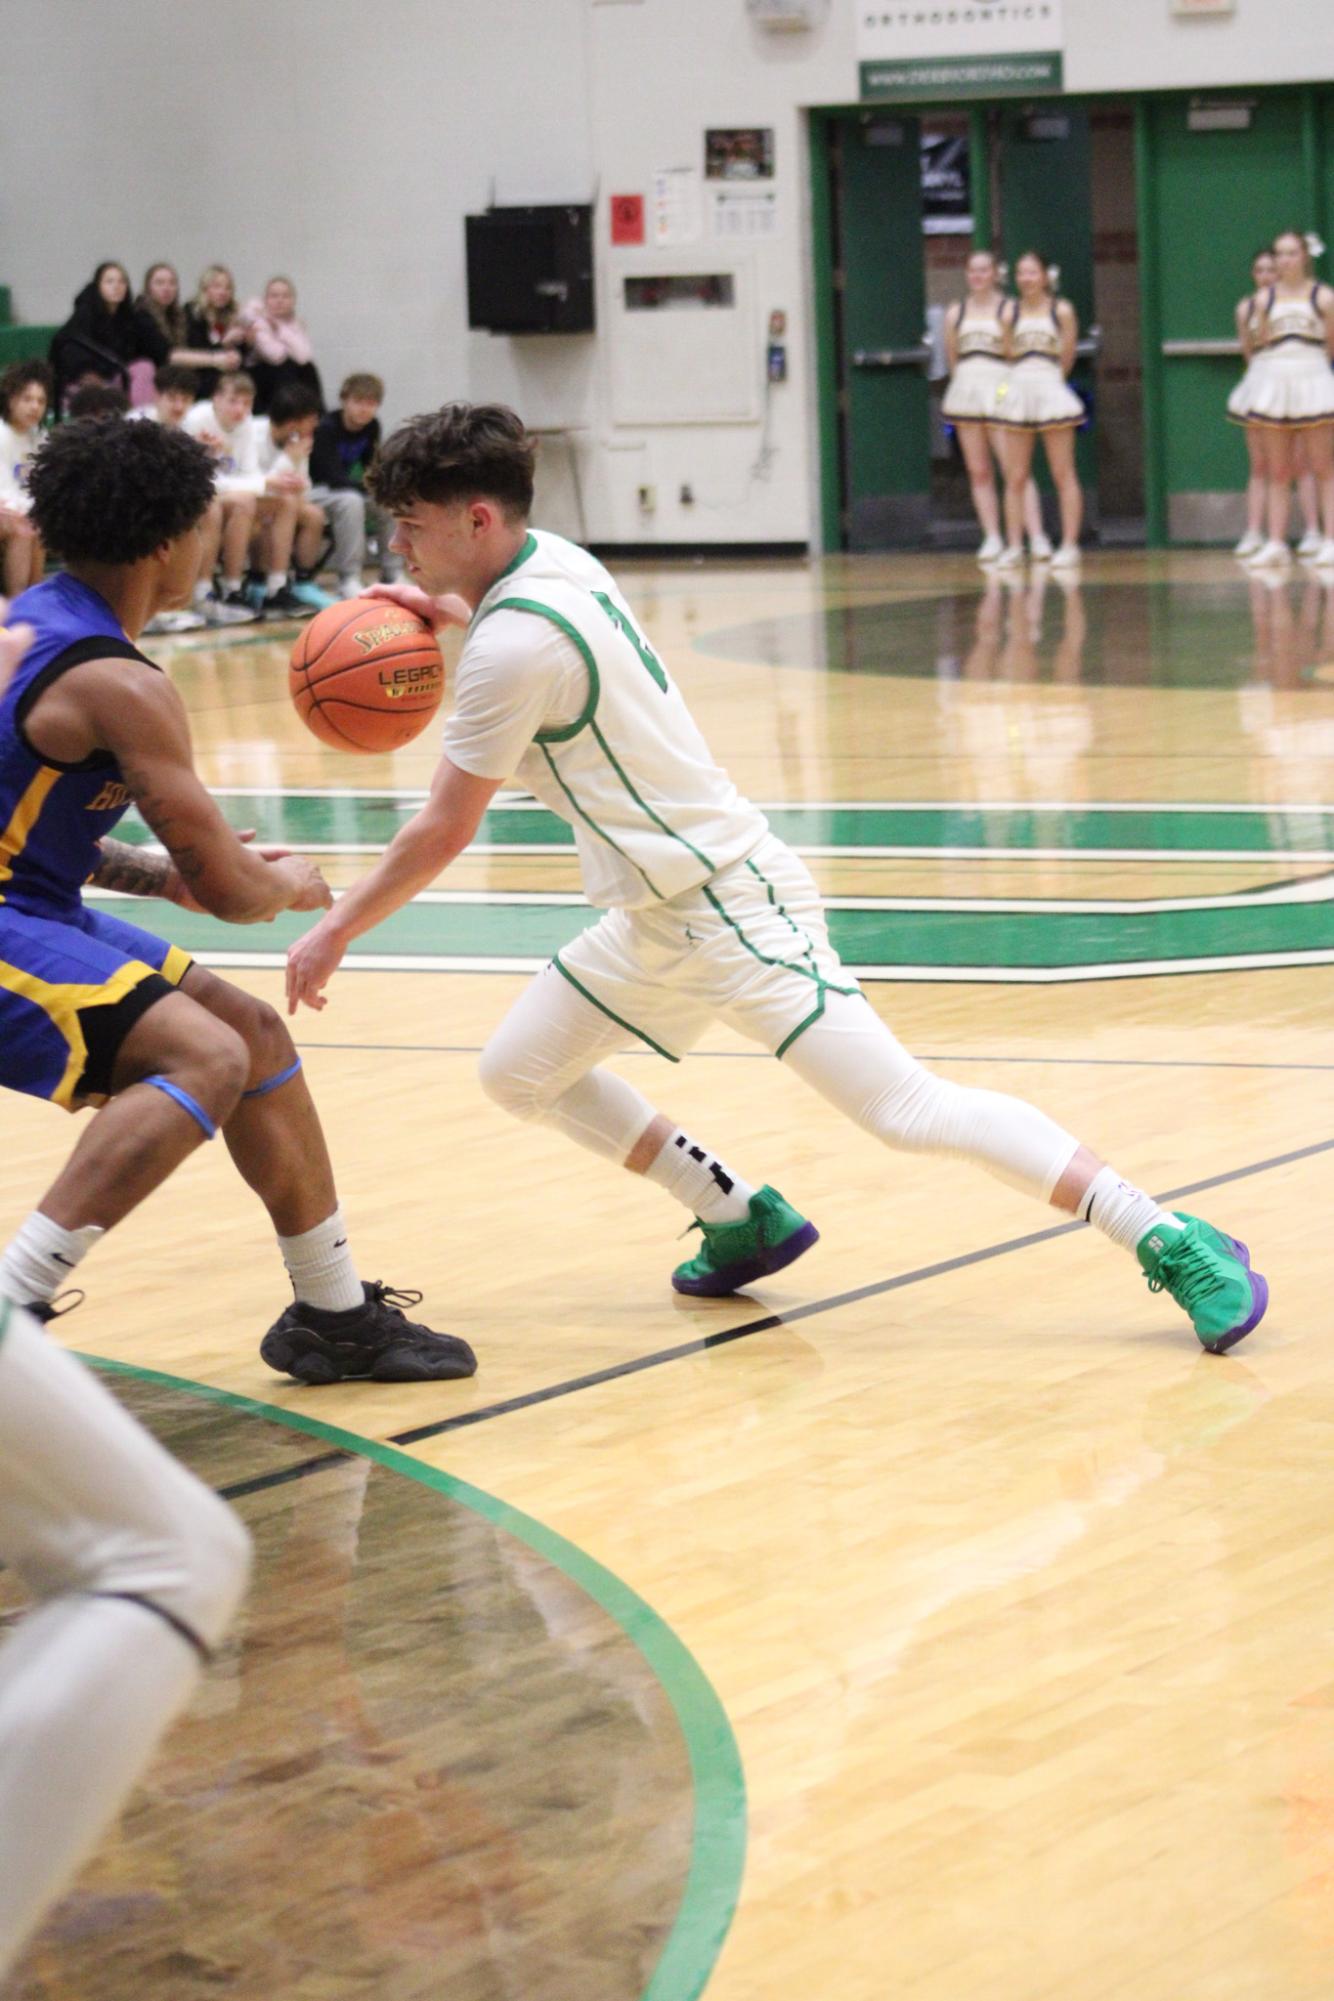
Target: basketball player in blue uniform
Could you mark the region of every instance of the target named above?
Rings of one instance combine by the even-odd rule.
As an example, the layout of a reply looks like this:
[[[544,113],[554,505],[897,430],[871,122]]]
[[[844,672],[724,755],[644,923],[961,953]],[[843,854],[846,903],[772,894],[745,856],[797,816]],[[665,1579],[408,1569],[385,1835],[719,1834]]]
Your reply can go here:
[[[477,1366],[469,1345],[406,1320],[399,1304],[417,1300],[357,1277],[321,1128],[288,1033],[276,1011],[196,965],[178,948],[82,902],[83,884],[168,899],[236,923],[262,922],[282,911],[327,908],[332,898],[317,869],[283,850],[249,848],[229,826],[194,771],[186,712],[173,686],[134,643],[150,616],[188,600],[214,475],[197,441],[161,426],[84,422],[61,426],[32,464],[32,518],[66,568],[16,599],[10,616],[32,630],[27,650],[0,702],[0,1084],[75,1111],[95,1109],[66,1166],[0,1258],[0,1290],[41,1319],[97,1237],[120,1221],[194,1149],[220,1131],[238,1169],[268,1208],[296,1296],[260,1344],[266,1363],[309,1384],[357,1378],[400,1381],[470,1376]],[[133,802],[166,852],[156,856],[111,839],[111,830]]]

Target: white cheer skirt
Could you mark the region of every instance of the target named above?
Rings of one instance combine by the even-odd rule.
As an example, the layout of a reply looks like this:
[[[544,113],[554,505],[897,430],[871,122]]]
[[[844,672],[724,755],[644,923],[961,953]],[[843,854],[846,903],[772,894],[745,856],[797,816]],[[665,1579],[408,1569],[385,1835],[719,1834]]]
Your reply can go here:
[[[1272,350],[1262,349],[1253,356],[1242,377],[1227,400],[1227,415],[1233,421],[1243,424],[1249,423],[1253,398],[1259,393],[1260,387],[1272,362]]]
[[[1264,368],[1254,380],[1250,369],[1243,381],[1250,381],[1244,421],[1260,426],[1306,428],[1334,422],[1334,372],[1323,350],[1310,343],[1290,342],[1266,351]]]
[[[997,387],[991,421],[1009,428],[1039,431],[1078,427],[1085,422],[1087,413],[1083,402],[1068,385],[1057,364],[1040,356],[1029,356],[1012,365],[1006,382]]]
[[[965,421],[994,422],[997,392],[1010,378],[1010,365],[1002,359],[981,353],[966,356],[961,359],[947,387],[941,408],[943,416],[953,422]]]

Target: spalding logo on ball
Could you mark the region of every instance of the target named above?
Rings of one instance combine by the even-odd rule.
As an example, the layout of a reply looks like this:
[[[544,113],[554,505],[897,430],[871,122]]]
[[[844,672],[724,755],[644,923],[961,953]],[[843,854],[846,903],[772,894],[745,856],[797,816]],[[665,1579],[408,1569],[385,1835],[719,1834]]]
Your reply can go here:
[[[439,709],[444,694],[444,663],[433,630],[417,613],[387,600],[358,598],[327,607],[304,627],[291,653],[289,687],[298,715],[317,738],[335,748],[352,752],[383,752],[398,749],[419,735]]]

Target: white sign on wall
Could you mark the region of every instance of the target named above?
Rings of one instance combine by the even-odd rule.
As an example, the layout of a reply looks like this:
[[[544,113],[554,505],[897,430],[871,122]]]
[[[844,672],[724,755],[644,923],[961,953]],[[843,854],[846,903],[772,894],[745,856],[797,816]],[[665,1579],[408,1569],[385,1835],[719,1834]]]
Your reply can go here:
[[[1058,92],[1063,88],[1064,0],[855,0],[861,98],[900,100]]]

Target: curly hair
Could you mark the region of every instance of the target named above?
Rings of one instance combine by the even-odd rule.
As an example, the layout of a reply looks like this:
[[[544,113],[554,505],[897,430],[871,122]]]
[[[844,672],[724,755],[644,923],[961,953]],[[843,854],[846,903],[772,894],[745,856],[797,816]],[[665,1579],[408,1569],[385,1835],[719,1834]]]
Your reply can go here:
[[[478,498],[494,500],[509,519],[527,519],[533,500],[535,446],[517,413],[503,405],[448,403],[436,411],[414,417],[398,428],[381,448],[367,476],[367,487],[374,500],[390,514],[401,514],[417,502],[449,505]]]
[[[214,470],[208,451],[190,435],[152,423],[132,423],[89,418],[67,422],[52,433],[32,462],[28,482],[32,519],[47,547],[66,561],[128,566],[150,556],[159,546],[186,533],[202,518],[214,494]]]
[[[53,371],[45,360],[32,358],[13,362],[0,373],[0,420],[8,421],[10,407],[14,399],[29,385],[39,384],[45,392],[49,408],[53,395],[54,385]]]

